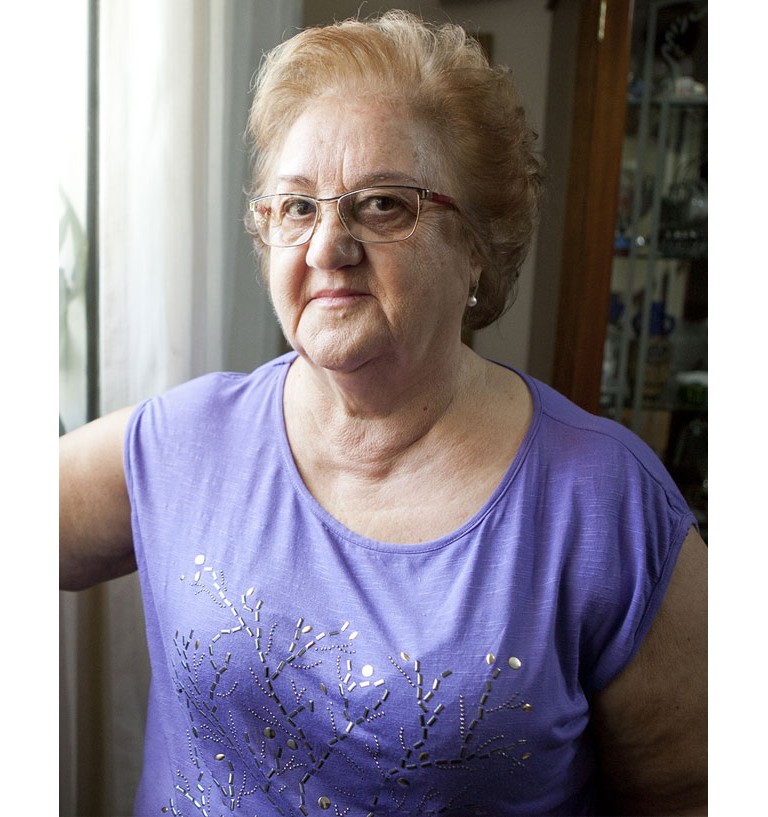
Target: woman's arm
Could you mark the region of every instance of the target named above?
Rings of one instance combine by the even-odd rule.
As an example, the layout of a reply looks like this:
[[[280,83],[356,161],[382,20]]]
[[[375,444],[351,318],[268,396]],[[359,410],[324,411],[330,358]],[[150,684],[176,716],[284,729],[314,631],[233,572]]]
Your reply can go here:
[[[632,663],[595,698],[593,715],[601,752],[601,763],[611,814],[644,815],[707,815],[707,547],[693,528],[685,540],[661,609],[644,643]]]
[[[59,479],[60,589],[81,590],[96,584],[128,574],[136,569],[132,540],[130,507],[123,466],[123,436],[133,408],[126,408],[105,416],[71,432],[60,438]]]

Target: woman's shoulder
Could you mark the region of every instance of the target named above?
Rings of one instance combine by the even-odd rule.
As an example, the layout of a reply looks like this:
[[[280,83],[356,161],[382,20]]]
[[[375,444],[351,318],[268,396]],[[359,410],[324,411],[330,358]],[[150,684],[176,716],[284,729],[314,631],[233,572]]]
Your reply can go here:
[[[170,387],[165,391],[142,402],[137,408],[157,407],[167,411],[176,411],[185,413],[215,409],[219,411],[251,395],[264,395],[281,383],[283,377],[295,355],[287,354],[262,364],[251,372],[217,371],[206,373]]]
[[[672,481],[657,453],[633,431],[615,420],[590,413],[550,386],[532,376],[520,373],[532,394],[534,406],[534,421],[538,445],[553,454],[568,460],[579,461],[592,468],[597,460],[607,466],[613,463],[624,468],[633,463],[655,480],[667,484]]]
[[[539,495],[546,492],[575,508],[582,507],[586,517],[592,518],[592,509],[598,507],[625,521],[631,519],[643,528],[658,524],[680,533],[696,521],[678,487],[658,455],[634,432],[612,419],[590,414],[550,386],[528,375],[520,373],[532,394],[533,412],[529,432],[521,448],[518,464],[526,481],[535,481],[539,486]]]
[[[206,436],[216,436],[238,427],[243,423],[265,422],[267,416],[279,402],[277,393],[294,356],[287,354],[262,364],[251,372],[216,371],[204,374],[179,384],[138,404],[129,423],[129,433],[141,431],[142,426],[152,426],[156,436],[167,434],[197,434],[204,429]]]

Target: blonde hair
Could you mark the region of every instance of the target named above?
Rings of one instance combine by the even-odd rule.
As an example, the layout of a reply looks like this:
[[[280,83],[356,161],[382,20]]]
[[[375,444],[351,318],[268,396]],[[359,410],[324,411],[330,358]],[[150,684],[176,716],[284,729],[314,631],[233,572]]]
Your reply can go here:
[[[248,123],[248,133],[253,145],[255,196],[260,193],[287,131],[310,100],[340,91],[356,95],[375,93],[378,99],[390,100],[430,126],[435,138],[434,155],[440,171],[458,184],[455,192],[466,238],[481,261],[482,272],[478,283],[477,306],[465,312],[464,326],[475,330],[493,323],[514,301],[516,283],[537,222],[542,181],[542,165],[534,150],[536,136],[527,124],[521,100],[508,68],[491,66],[477,41],[456,24],[428,24],[409,12],[390,11],[369,20],[351,19],[326,26],[306,29],[274,48],[262,61]]]

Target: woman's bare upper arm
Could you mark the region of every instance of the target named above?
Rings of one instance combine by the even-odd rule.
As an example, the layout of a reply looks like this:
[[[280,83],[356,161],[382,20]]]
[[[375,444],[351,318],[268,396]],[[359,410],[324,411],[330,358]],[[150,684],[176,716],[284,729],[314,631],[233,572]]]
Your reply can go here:
[[[128,420],[133,409],[129,407],[109,414],[69,433],[60,438],[59,465],[59,504],[60,588],[66,590],[79,590],[132,572],[136,567],[132,542],[130,505],[126,486],[123,461],[123,439]]]
[[[621,674],[596,696],[594,704],[594,722],[601,747],[602,765],[605,781],[614,798],[614,813],[654,815],[707,814],[707,547],[693,528],[685,540],[660,612],[635,659]]]

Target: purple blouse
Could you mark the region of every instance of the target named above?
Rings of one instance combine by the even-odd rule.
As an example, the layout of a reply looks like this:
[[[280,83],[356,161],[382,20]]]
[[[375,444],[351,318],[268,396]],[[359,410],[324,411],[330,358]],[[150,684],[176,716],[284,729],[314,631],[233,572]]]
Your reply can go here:
[[[326,513],[304,486],[289,449],[282,414],[283,386],[293,352],[247,374],[211,373],[139,405],[127,430],[125,458],[152,671],[143,774],[135,802],[136,817],[241,815],[251,817],[430,815],[583,815],[598,811],[595,756],[588,728],[590,697],[629,663],[654,619],[693,516],[658,459],[640,440],[618,424],[588,415],[544,384],[524,376],[535,403],[531,427],[507,473],[487,503],[460,529],[427,544],[393,545],[356,535]]]

